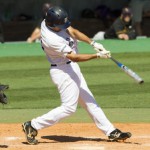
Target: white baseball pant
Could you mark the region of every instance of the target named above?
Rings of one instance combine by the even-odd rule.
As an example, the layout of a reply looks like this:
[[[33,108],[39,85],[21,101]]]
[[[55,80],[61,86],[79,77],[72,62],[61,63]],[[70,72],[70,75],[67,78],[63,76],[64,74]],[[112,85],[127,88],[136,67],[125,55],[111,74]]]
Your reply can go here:
[[[66,117],[70,116],[72,114],[76,111],[78,102],[78,100],[80,104],[89,114],[99,129],[104,132],[107,136],[115,129],[114,127],[106,117],[104,113],[100,107],[97,104],[95,100],[93,95],[89,89],[77,63],[72,62],[69,64],[62,65],[55,67],[51,67],[50,72],[50,73],[52,80],[57,87],[61,97],[61,106],[58,107],[48,112],[48,113],[36,118],[31,121],[32,127],[36,129],[37,130],[51,126],[55,124]]]

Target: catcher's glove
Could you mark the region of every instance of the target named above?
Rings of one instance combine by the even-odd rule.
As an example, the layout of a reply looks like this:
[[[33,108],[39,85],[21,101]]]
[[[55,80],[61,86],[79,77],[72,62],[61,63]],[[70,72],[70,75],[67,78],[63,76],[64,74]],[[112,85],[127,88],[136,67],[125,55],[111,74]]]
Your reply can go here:
[[[0,83],[0,103],[5,104],[9,103],[8,102],[7,97],[4,93],[4,90],[8,89],[10,87],[7,85],[1,85]]]

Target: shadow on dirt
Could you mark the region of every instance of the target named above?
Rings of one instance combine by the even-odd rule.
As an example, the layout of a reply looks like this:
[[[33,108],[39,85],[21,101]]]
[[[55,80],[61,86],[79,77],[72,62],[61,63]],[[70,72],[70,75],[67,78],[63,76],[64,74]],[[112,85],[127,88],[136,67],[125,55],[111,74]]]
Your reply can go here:
[[[0,145],[0,149],[3,148],[8,148],[8,145]]]
[[[97,141],[98,142],[103,141],[108,142],[109,140],[98,138],[90,138],[80,137],[66,136],[62,135],[58,136],[56,135],[53,135],[49,136],[44,136],[40,137],[43,139],[47,139],[59,142],[71,142],[86,141]]]
[[[103,142],[114,142],[119,143],[130,144],[141,145],[141,143],[137,143],[125,141],[111,141],[107,139],[97,138],[93,138],[79,137],[69,136],[59,135],[61,136],[55,135],[52,135],[48,136],[43,136],[40,138],[45,139],[52,140],[52,143],[54,143],[54,141],[57,142],[63,142],[61,143],[66,142],[73,142],[84,141],[88,141]]]

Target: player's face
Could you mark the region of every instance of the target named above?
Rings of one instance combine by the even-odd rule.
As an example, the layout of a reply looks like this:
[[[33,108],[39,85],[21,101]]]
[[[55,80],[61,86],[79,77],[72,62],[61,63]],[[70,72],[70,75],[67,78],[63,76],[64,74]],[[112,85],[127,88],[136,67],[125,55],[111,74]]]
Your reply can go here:
[[[126,16],[124,19],[125,22],[130,22],[131,18],[130,16]]]
[[[61,30],[61,29],[57,27],[53,27],[52,30],[56,32],[62,31]]]

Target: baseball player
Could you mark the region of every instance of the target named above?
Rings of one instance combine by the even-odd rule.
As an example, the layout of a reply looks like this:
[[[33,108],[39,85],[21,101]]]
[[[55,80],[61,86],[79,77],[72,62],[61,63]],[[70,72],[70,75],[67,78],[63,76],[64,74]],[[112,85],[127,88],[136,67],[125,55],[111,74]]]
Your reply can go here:
[[[57,87],[61,98],[61,105],[58,107],[48,112],[48,113],[26,122],[22,125],[24,133],[25,133],[28,144],[36,144],[39,142],[34,138],[37,136],[38,130],[51,126],[57,123],[61,120],[69,116],[75,112],[77,108],[78,102],[89,114],[95,123],[98,128],[111,140],[124,140],[131,137],[131,132],[123,132],[115,128],[112,124],[107,118],[102,110],[98,105],[93,95],[89,89],[79,67],[79,65],[75,62],[89,61],[87,60],[103,58],[106,59],[110,57],[110,52],[106,50],[102,45],[93,41],[85,35],[79,31],[71,27],[67,12],[63,8],[55,6],[49,9],[46,16],[41,25],[41,45],[47,57],[47,58],[51,65],[50,71],[50,75],[52,80]],[[99,50],[94,54],[78,54],[77,44],[77,40],[80,40],[89,44],[93,46],[94,49]]]

